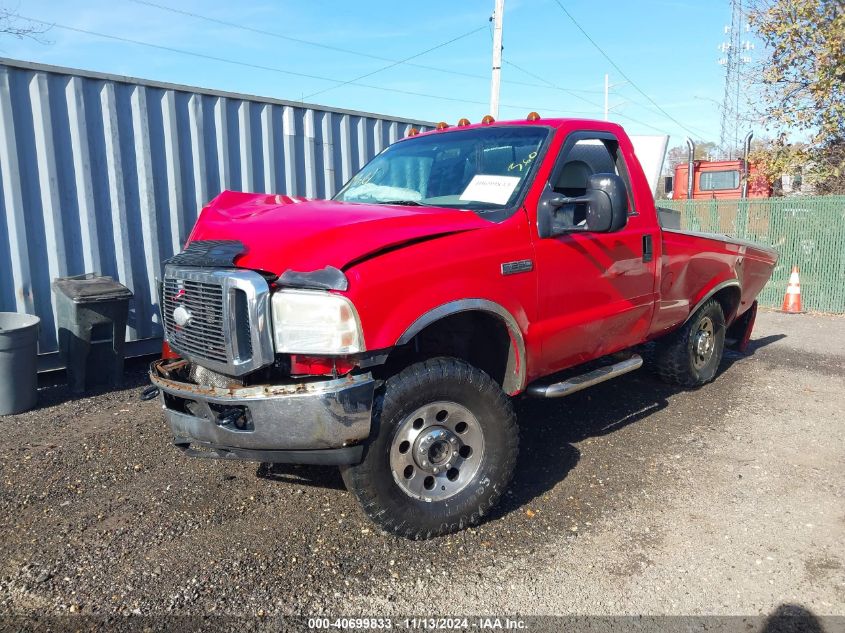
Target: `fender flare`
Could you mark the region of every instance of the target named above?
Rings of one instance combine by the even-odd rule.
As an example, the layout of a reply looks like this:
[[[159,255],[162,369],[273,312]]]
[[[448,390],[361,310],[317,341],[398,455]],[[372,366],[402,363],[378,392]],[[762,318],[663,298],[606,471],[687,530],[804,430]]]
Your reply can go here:
[[[523,391],[525,387],[527,374],[526,367],[526,349],[523,335],[515,318],[508,310],[498,303],[485,299],[462,299],[448,302],[430,310],[419,317],[408,327],[396,343],[397,346],[407,344],[426,327],[446,317],[459,313],[473,311],[485,312],[497,317],[506,327],[511,339],[506,369],[503,382],[503,390],[510,395],[515,395]]]
[[[684,319],[684,324],[688,322],[699,308],[711,298],[719,292],[730,287],[735,287],[739,290],[741,299],[742,288],[738,279],[734,278],[718,283],[702,296],[696,303],[685,320]],[[732,315],[725,314],[726,326],[730,323],[729,319],[735,315],[739,308],[739,304]]]

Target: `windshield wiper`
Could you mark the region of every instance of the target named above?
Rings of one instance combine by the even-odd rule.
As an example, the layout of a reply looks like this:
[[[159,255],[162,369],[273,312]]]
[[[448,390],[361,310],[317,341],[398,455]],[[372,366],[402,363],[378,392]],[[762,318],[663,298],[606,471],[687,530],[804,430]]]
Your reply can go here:
[[[396,200],[392,201],[381,201],[376,204],[400,205],[405,206],[429,206],[424,204],[417,201],[411,200]]]

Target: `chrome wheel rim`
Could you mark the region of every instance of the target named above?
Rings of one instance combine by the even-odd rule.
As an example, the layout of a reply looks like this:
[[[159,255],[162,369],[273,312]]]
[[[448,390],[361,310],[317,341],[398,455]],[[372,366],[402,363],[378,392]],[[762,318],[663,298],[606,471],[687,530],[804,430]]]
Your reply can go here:
[[[711,360],[715,347],[716,338],[714,325],[711,317],[703,317],[700,322],[693,338],[693,364],[697,369],[701,369]]]
[[[473,480],[481,464],[484,453],[484,439],[482,427],[475,415],[465,407],[452,401],[438,401],[419,408],[402,420],[398,427],[390,447],[390,464],[393,477],[400,489],[411,497],[427,501],[439,501],[447,499],[463,491]]]

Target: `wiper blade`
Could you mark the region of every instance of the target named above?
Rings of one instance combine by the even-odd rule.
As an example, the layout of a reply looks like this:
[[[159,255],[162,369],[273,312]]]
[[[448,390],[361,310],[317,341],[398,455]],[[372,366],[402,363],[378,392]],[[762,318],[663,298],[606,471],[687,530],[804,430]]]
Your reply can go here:
[[[491,210],[498,210],[504,208],[502,205],[493,203],[471,201],[469,202],[463,202],[444,204],[445,207],[463,210],[481,211],[480,212]]]
[[[424,204],[417,201],[411,200],[397,200],[393,201],[381,201],[377,204],[399,205],[404,206],[429,206]]]

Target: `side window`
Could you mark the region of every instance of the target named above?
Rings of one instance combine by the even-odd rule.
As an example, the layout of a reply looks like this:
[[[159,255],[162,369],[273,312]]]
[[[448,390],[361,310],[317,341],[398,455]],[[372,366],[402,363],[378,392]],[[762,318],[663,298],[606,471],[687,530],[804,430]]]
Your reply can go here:
[[[581,136],[573,143],[566,142],[551,177],[550,186],[555,192],[567,197],[576,198],[585,195],[590,177],[595,174],[608,173],[620,176],[626,184],[630,208],[633,213],[633,202],[628,171],[617,141],[610,136],[604,134],[600,137]],[[585,204],[570,204],[562,206],[559,212],[564,215],[565,220],[575,226],[582,225],[586,219]]]

